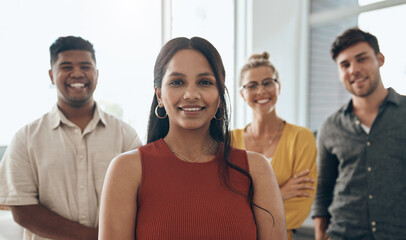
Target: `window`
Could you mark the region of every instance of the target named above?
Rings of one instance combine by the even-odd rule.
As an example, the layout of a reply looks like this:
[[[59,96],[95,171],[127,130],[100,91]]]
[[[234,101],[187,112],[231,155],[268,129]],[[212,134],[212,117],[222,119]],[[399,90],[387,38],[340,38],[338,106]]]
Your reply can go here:
[[[56,102],[56,89],[52,86],[48,76],[49,62],[49,47],[55,39],[61,36],[71,35],[80,36],[92,42],[96,50],[97,66],[99,70],[99,82],[94,95],[95,99],[106,111],[116,115],[134,127],[143,140],[146,132],[149,110],[153,95],[153,66],[161,45],[161,1],[123,0],[112,1],[102,0],[44,0],[38,1],[22,0],[20,1],[1,1],[0,6],[0,63],[2,71],[0,96],[1,112],[0,137],[0,145],[8,145],[15,132],[24,125],[38,118],[53,107]]]
[[[401,94],[406,94],[406,62],[404,61],[406,50],[406,34],[399,26],[389,27],[387,26],[396,23],[402,23],[406,22],[406,4],[392,7],[373,11],[360,14],[359,19],[359,27],[364,30],[370,32],[378,38],[381,52],[385,55],[385,62],[381,69],[381,76],[385,87],[391,87]]]
[[[360,6],[362,6],[371,4],[384,1],[386,0],[360,0],[358,1]]]
[[[183,0],[172,0],[172,37],[191,37],[198,36],[206,39],[214,45],[221,55],[226,71],[226,85],[229,91],[230,99],[233,99],[234,77],[234,5],[232,0],[226,0],[222,1],[214,0],[201,0],[197,1]]]
[[[336,1],[332,0],[311,0],[311,8],[312,14],[321,16],[316,24],[312,24],[310,30],[310,36],[309,83],[309,107],[308,120],[310,129],[317,132],[326,118],[334,112],[346,102],[349,100],[350,96],[341,83],[338,78],[337,70],[336,66],[329,53],[331,44],[337,35],[341,34],[346,28],[357,26],[357,16],[348,16],[342,17],[338,20],[334,20],[338,14],[326,14],[324,13],[335,10],[339,10],[345,7],[357,7],[357,0]]]

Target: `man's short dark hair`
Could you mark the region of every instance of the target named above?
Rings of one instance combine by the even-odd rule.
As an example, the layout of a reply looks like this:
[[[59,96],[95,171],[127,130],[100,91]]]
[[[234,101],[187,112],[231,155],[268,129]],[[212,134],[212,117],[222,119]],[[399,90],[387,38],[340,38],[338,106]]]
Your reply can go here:
[[[331,47],[330,53],[333,60],[335,61],[337,57],[340,53],[341,52],[347,48],[352,46],[360,42],[367,42],[371,47],[377,55],[380,51],[377,38],[373,35],[367,32],[365,32],[361,30],[357,27],[354,28],[351,28],[346,30],[346,31],[336,38]]]
[[[50,57],[51,67],[58,59],[58,54],[65,51],[72,50],[82,50],[89,51],[91,54],[92,58],[96,63],[95,52],[93,46],[94,45],[87,40],[86,40],[80,37],[72,36],[65,36],[63,37],[59,37],[50,47]]]

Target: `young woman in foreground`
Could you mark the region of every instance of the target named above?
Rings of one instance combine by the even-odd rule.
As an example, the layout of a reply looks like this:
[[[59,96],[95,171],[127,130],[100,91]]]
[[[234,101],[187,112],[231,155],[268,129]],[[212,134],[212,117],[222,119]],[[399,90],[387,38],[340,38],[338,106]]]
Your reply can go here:
[[[225,72],[219,53],[209,42],[201,38],[195,37],[190,39],[184,38],[177,38],[170,41],[162,48],[155,63],[154,74],[155,95],[152,103],[148,128],[148,144],[133,151],[119,155],[112,162],[107,173],[102,194],[99,235],[100,239],[250,239],[286,239],[286,228],[282,200],[273,171],[266,158],[259,154],[231,148],[228,127],[228,118],[225,97]]]

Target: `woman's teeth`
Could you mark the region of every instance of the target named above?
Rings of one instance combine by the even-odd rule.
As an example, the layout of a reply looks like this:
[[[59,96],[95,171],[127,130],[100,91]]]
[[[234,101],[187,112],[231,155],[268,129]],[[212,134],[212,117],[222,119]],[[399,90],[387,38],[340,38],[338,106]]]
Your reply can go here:
[[[203,108],[182,108],[183,111],[192,111],[190,112],[195,111],[199,111]]]
[[[257,100],[257,103],[261,104],[265,103],[269,101],[269,99],[263,99],[261,100]]]

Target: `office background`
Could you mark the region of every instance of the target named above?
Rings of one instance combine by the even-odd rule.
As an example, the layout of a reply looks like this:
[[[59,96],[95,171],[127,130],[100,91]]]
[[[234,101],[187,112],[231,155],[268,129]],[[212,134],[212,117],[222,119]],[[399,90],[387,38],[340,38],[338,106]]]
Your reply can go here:
[[[169,39],[180,36],[200,36],[208,39],[217,47],[223,58],[227,73],[226,79],[232,112],[232,127],[242,127],[250,121],[252,114],[239,96],[237,80],[239,69],[250,54],[268,51],[280,74],[282,89],[277,108],[278,115],[290,122],[309,127],[312,131],[317,131],[324,119],[336,109],[348,100],[349,96],[338,80],[336,67],[329,55],[329,47],[335,37],[348,27],[358,26],[376,35],[380,41],[381,49],[387,60],[382,70],[383,81],[386,87],[392,86],[401,93],[406,94],[406,64],[404,60],[406,34],[398,23],[406,22],[406,0],[388,0],[384,1],[370,0],[287,0],[283,1],[271,0],[154,0],[150,1],[140,0],[42,0],[36,1],[21,0],[17,1],[1,1],[0,6],[0,63],[1,73],[0,104],[1,108],[0,145],[7,145],[16,131],[27,123],[39,117],[52,108],[56,101],[56,92],[48,77],[49,61],[48,47],[57,37],[67,35],[83,36],[95,44],[98,68],[100,72],[99,83],[94,97],[104,109],[131,124],[145,141],[148,112],[153,94],[153,65],[160,48]]]
[[[0,157],[16,131],[51,109],[56,104],[56,89],[52,86],[48,75],[49,63],[49,47],[57,37],[69,35],[81,36],[92,41],[96,50],[97,65],[100,72],[98,86],[94,96],[102,108],[127,122],[135,128],[144,142],[150,105],[153,95],[153,64],[162,45],[171,38],[181,36],[201,36],[213,43],[221,54],[226,68],[226,83],[230,96],[232,127],[242,127],[251,121],[252,114],[239,95],[238,84],[239,69],[251,54],[267,51],[280,74],[281,94],[276,108],[279,115],[289,122],[305,126],[317,132],[325,118],[349,100],[349,95],[338,79],[336,67],[329,54],[330,45],[336,36],[348,28],[357,26],[377,36],[383,53],[387,57],[381,71],[385,87],[392,87],[401,94],[406,94],[406,33],[403,29],[403,24],[406,20],[406,0],[185,0],[37,0],[0,1],[0,107],[1,111],[0,126]]]

